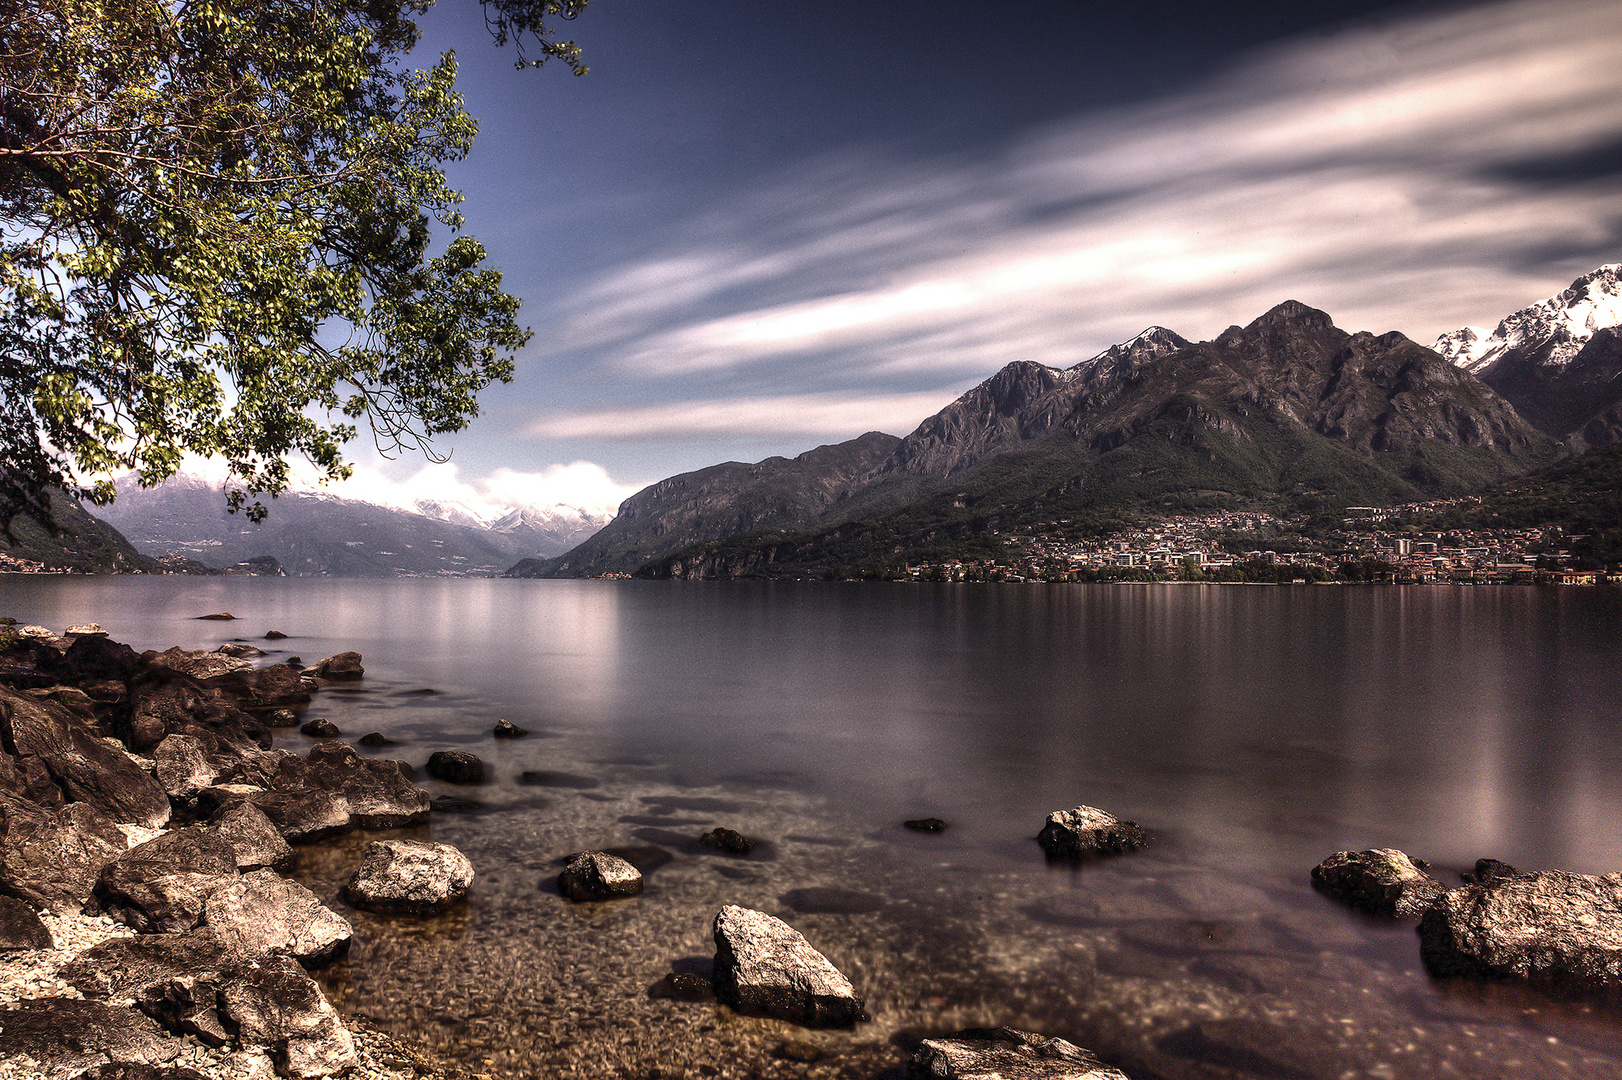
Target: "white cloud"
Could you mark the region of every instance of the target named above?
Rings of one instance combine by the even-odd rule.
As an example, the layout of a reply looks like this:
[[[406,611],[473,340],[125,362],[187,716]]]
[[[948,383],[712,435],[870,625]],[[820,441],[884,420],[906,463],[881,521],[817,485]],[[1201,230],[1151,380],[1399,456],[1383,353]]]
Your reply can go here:
[[[1614,183],[1547,185],[1520,180],[1503,167],[1622,139],[1622,7],[1611,0],[1528,0],[1478,7],[1280,47],[1185,95],[1061,124],[989,164],[896,165],[863,153],[822,163],[683,233],[705,239],[618,270],[575,301],[586,314],[559,331],[557,349],[594,348],[603,372],[641,375],[623,393],[644,395],[658,378],[728,379],[747,398],[759,372],[793,366],[797,378],[840,381],[848,390],[820,396],[810,414],[783,412],[793,431],[855,409],[879,381],[928,376],[937,386],[1023,358],[1072,364],[1154,322],[1203,338],[1291,297],[1324,308],[1350,329],[1402,330],[1421,341],[1462,323],[1487,323],[1568,283],[1527,268],[1552,249],[1586,252],[1622,244]],[[661,433],[739,429],[753,405],[741,400],[707,407],[630,407],[540,420],[527,432],[552,439],[607,429],[615,416],[654,417]]]

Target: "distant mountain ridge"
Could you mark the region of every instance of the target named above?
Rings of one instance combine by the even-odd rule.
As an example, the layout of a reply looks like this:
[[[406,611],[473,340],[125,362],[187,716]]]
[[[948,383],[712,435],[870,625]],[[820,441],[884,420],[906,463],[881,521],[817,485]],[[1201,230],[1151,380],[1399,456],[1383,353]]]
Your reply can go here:
[[[1471,326],[1440,335],[1435,345],[1437,351],[1508,399],[1524,417],[1546,435],[1569,441],[1576,450],[1622,441],[1622,264],[1607,264],[1576,279],[1570,287],[1555,296],[1505,317],[1490,334]]]
[[[852,536],[864,534],[868,548],[900,550],[926,543],[971,518],[1148,505],[1165,499],[1217,501],[1339,497],[1360,502],[1392,501],[1469,490],[1553,459],[1556,443],[1524,421],[1510,404],[1467,372],[1400,334],[1346,333],[1324,312],[1290,300],[1209,342],[1193,343],[1159,326],[1064,371],[1025,361],[1013,362],[893,443],[875,434],[795,458],[795,484],[830,496],[791,515],[774,514],[758,483],[726,486],[738,477],[782,476],[784,458],[747,466],[735,462],[664,480],[627,499],[614,523],[558,560],[525,562],[510,572],[522,576],[676,571],[673,566],[748,532],[796,531],[813,534],[804,542],[851,549]],[[705,529],[695,529],[695,487],[701,488]],[[837,472],[819,472],[820,461],[839,461]]]

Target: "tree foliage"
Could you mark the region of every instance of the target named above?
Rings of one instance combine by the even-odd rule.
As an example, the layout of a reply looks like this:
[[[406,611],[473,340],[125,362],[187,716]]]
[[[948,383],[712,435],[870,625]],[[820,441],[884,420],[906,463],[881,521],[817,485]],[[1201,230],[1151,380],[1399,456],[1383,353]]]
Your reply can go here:
[[[460,194],[449,187],[442,168],[469,152],[477,127],[456,91],[453,53],[419,71],[403,61],[419,36],[411,18],[429,5],[410,0],[23,0],[0,7],[0,501],[41,514],[49,485],[68,486],[99,503],[112,498],[111,473],[133,468],[144,485],[172,476],[185,452],[224,457],[234,473],[233,509],[249,494],[284,490],[292,456],[303,455],[330,479],[348,475],[340,448],[366,423],[385,452],[421,447],[477,416],[477,391],[512,374],[510,355],[530,336],[478,241],[461,233]],[[516,45],[519,67],[557,59],[581,73],[579,49],[552,36],[555,23],[576,16],[587,0],[488,0],[484,16],[498,42]]]

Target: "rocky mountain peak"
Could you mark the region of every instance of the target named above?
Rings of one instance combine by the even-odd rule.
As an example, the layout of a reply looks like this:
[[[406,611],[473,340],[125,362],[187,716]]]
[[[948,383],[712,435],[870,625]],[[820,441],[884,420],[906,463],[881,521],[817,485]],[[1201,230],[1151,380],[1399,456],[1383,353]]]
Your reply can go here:
[[[1287,327],[1305,329],[1333,329],[1334,325],[1332,317],[1325,312],[1295,300],[1287,300],[1266,312],[1246,327],[1246,331],[1262,331]]]
[[[1443,356],[1476,375],[1484,377],[1489,368],[1511,355],[1523,360],[1537,353],[1534,363],[1543,368],[1570,365],[1597,331],[1622,324],[1622,264],[1605,264],[1576,279],[1571,286],[1556,295],[1505,317],[1489,335],[1472,326],[1441,334],[1433,348]]]

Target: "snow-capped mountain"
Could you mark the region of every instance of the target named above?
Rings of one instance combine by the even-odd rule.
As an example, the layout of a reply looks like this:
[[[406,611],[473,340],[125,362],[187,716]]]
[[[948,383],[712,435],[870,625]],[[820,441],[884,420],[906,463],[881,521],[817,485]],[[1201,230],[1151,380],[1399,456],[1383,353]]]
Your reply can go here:
[[[1581,277],[1557,295],[1505,317],[1492,332],[1469,326],[1439,336],[1433,349],[1507,398],[1526,419],[1548,435],[1593,446],[1622,440],[1622,264],[1606,264]]]

